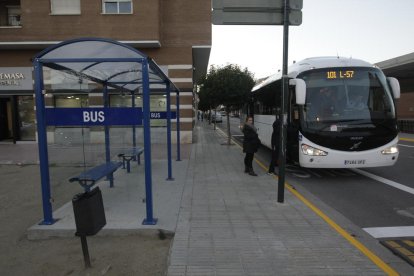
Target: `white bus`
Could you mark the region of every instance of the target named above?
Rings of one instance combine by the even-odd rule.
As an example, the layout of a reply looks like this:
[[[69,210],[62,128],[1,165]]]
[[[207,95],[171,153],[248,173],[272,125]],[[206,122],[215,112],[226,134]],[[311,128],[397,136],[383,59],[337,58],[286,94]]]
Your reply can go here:
[[[315,168],[345,168],[391,166],[398,160],[398,131],[394,99],[400,98],[400,89],[398,81],[394,78],[386,78],[381,70],[371,64],[361,60],[351,58],[331,57],[308,58],[290,66],[288,71],[289,85],[287,112],[287,133],[286,154],[288,162],[297,164],[302,167]],[[259,136],[263,144],[270,147],[272,128],[276,113],[280,111],[281,74],[276,74],[254,87],[252,91],[252,101],[244,110],[245,114],[253,115],[255,125],[258,129]],[[324,99],[330,98],[330,102]]]

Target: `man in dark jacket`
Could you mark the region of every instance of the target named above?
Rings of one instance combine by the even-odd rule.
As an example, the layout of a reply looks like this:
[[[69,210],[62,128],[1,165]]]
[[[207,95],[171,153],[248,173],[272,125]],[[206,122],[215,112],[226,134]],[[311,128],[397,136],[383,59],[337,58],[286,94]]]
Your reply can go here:
[[[271,161],[268,170],[268,174],[275,174],[275,168],[278,164],[279,151],[280,123],[278,116],[272,125],[273,129],[271,140],[271,151],[272,149],[271,156]]]
[[[253,171],[252,161],[253,163],[254,153],[257,152],[257,151],[261,144],[260,140],[258,137],[257,130],[255,126],[253,124],[253,118],[251,117],[247,117],[244,125],[242,131],[244,135],[243,148],[243,152],[247,153],[246,154],[244,161],[245,166],[245,170],[244,172],[250,174],[248,175],[256,176],[258,175]]]

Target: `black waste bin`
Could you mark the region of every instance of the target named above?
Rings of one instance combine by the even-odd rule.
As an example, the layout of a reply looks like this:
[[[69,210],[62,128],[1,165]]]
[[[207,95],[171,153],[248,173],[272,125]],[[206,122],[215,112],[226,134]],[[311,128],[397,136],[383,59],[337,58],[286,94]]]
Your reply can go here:
[[[76,226],[76,236],[89,236],[94,235],[100,231],[106,224],[106,220],[105,215],[103,202],[102,198],[102,194],[98,186],[92,190],[88,192],[76,194],[72,200]]]

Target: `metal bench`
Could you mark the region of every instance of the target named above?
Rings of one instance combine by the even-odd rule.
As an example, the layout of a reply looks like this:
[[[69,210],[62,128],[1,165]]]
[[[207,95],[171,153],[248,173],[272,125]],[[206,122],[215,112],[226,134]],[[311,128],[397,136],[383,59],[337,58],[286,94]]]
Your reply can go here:
[[[122,161],[123,169],[125,169],[125,163],[126,165],[127,173],[130,173],[130,161],[132,160],[137,161],[138,165],[140,165],[141,164],[140,159],[141,154],[144,152],[144,148],[140,147],[136,147],[136,148],[122,150],[118,155],[119,158],[122,158]]]
[[[81,186],[86,190],[84,191],[89,191],[92,186],[98,181],[106,175],[109,179],[110,183],[110,187],[113,187],[113,174],[118,168],[122,166],[122,162],[117,162],[111,161],[86,170],[79,175],[75,177],[70,178],[69,181],[70,182],[78,181]]]

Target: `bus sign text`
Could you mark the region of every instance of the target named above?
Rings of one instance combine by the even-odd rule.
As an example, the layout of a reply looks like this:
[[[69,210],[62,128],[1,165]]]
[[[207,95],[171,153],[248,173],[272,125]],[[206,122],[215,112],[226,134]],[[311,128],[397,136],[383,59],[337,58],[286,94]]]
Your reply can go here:
[[[326,74],[326,78],[329,79],[346,79],[350,79],[354,77],[354,71],[352,70],[348,70],[344,71],[338,70],[340,71],[327,71]]]

